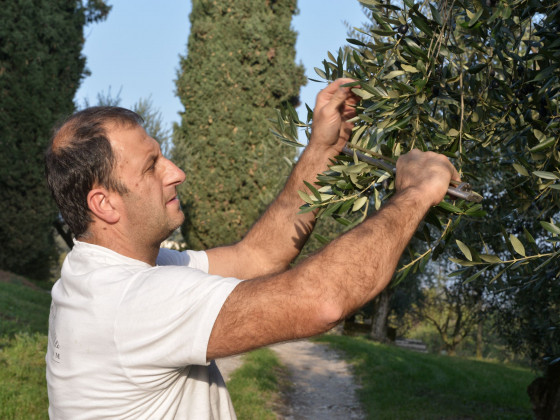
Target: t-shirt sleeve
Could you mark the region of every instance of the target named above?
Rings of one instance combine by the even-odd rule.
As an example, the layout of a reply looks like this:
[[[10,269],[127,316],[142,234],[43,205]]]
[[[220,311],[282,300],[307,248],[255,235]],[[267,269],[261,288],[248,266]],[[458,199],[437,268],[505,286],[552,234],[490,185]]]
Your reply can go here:
[[[165,248],[160,248],[156,263],[159,266],[167,266],[172,265],[185,266],[198,269],[206,273],[208,272],[209,268],[208,258],[205,251],[196,251],[188,250],[182,252]]]
[[[180,368],[187,365],[207,365],[206,356],[209,338],[215,321],[225,301],[240,280],[207,274],[193,268],[175,266],[153,267],[133,275],[120,304],[115,323],[115,341],[121,361],[128,375],[141,381],[145,374],[153,367],[168,368]]]

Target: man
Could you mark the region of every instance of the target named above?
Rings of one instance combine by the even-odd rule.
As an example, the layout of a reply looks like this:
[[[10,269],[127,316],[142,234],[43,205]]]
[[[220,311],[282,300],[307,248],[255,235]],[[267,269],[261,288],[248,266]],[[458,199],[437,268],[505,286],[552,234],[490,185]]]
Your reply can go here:
[[[397,161],[396,194],[378,213],[290,270],[289,266],[301,249],[314,226],[313,214],[298,214],[301,201],[296,191],[326,168],[329,160],[338,154],[350,136],[356,98],[344,84],[351,80],[341,78],[324,89],[317,98],[311,139],[280,194],[240,243],[203,252],[159,250],[160,243],[184,221],[175,188],[189,177],[163,156],[156,141],[145,133],[136,114],[119,108],[94,108],[74,114],[55,134],[46,156],[48,182],[62,214],[76,237],[75,246],[64,262],[60,280],[53,286],[48,349],[46,359],[51,418],[235,419],[235,415],[223,381],[212,360],[278,342],[311,336],[328,330],[375,296],[388,284],[401,254],[428,209],[442,200],[451,179],[460,179],[447,158],[433,153],[410,152]]]

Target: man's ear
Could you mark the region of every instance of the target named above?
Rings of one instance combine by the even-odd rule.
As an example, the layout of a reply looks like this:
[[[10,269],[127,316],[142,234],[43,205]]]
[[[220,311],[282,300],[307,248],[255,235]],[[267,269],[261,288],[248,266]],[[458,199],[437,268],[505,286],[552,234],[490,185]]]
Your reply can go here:
[[[88,193],[87,200],[89,209],[95,216],[109,224],[113,224],[119,221],[120,215],[115,205],[116,203],[112,202],[115,198],[115,193],[110,192],[104,188],[94,188]]]

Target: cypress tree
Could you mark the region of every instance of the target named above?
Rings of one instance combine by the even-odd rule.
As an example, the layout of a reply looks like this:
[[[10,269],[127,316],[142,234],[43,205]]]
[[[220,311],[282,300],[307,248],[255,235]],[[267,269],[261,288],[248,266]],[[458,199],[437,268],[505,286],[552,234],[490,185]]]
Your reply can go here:
[[[175,127],[173,156],[176,163],[185,170],[188,179],[181,188],[181,202],[187,218],[182,230],[189,248],[207,248],[239,240],[275,195],[290,169],[282,157],[294,158],[294,151],[270,137],[268,119],[274,117],[274,110],[284,101],[298,102],[299,89],[305,82],[303,66],[295,64],[295,48],[296,34],[291,28],[291,18],[297,12],[296,0],[263,1],[259,0],[193,0],[191,16],[191,32],[188,42],[188,55],[181,59],[180,73],[177,82],[177,92],[185,108],[180,125]]]
[[[84,41],[83,28],[86,23],[102,19],[109,12],[109,7],[101,0],[89,0],[86,5],[79,1],[57,0],[2,0],[0,4],[0,98],[0,237],[0,268],[39,279],[48,278],[54,250],[53,241],[53,226],[58,213],[47,189],[44,174],[43,154],[51,134],[52,126],[63,116],[71,113],[74,109],[73,98],[84,74],[85,60],[81,53]]]

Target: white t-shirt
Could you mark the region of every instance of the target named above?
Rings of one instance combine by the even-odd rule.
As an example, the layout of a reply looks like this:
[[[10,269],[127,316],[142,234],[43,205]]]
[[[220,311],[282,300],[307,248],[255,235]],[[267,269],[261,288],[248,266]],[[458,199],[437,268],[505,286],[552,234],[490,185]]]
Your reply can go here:
[[[49,403],[49,416],[53,419],[230,419],[236,417],[223,380],[214,362],[206,363],[207,344],[213,325],[226,298],[240,281],[208,274],[208,260],[205,252],[161,250],[157,267],[126,257],[106,248],[77,241],[62,266],[61,277],[53,287],[46,360]]]

